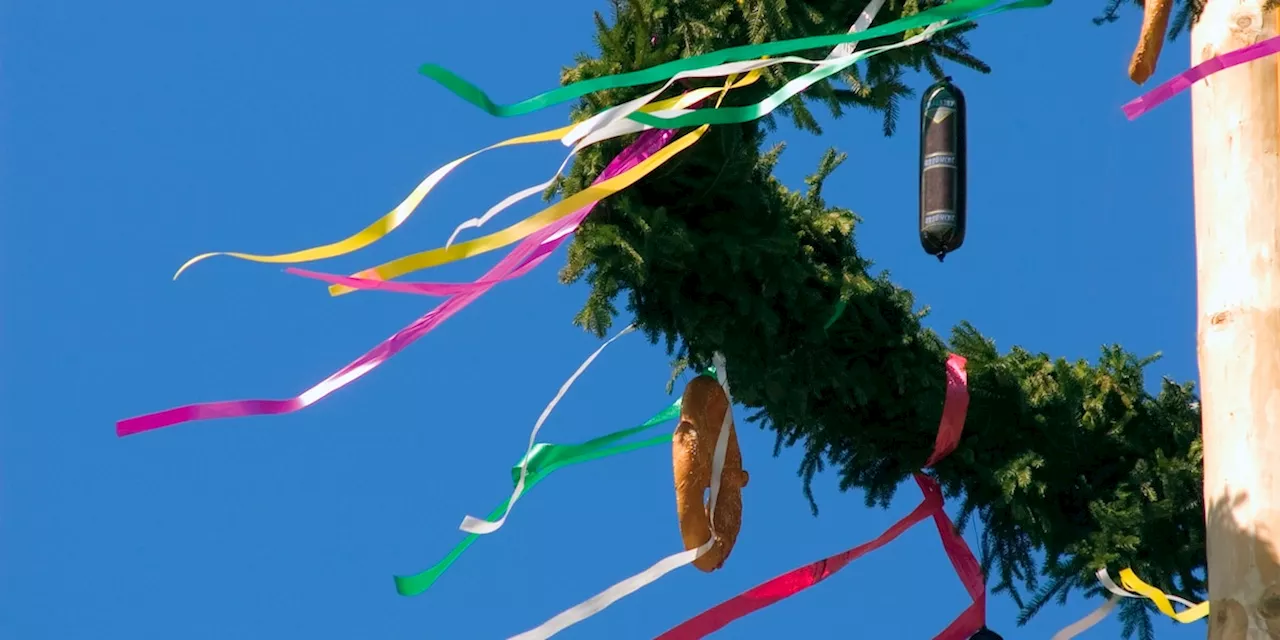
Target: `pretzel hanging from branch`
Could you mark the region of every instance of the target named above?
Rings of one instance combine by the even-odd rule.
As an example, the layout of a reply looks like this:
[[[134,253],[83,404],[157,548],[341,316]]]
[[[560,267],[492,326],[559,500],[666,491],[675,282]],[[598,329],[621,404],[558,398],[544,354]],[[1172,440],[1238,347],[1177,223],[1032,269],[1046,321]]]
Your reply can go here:
[[[713,537],[716,544],[707,552],[693,561],[693,565],[704,572],[711,572],[721,567],[731,552],[741,526],[742,504],[741,490],[749,482],[749,473],[742,468],[742,458],[732,421],[727,422],[729,431],[719,493],[713,516],[709,517],[705,496],[711,484],[714,451],[727,412],[731,410],[724,388],[711,376],[699,376],[688,383],[683,395],[680,420],[673,437],[673,465],[677,512],[683,542],[686,549],[696,549]]]

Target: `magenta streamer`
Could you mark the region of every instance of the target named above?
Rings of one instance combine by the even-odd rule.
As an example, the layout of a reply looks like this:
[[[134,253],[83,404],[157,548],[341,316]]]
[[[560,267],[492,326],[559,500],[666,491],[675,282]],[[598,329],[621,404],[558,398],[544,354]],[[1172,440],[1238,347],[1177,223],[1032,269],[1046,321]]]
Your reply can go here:
[[[391,281],[326,273],[291,267],[286,269],[287,273],[353,289],[372,290],[441,297],[465,294],[481,289],[486,289],[506,281],[521,277],[537,266],[543,259],[554,251],[568,234],[573,232],[590,211],[591,207],[586,207],[552,224],[558,231],[542,241],[520,265],[502,277],[479,279],[470,283],[414,282]]]
[[[447,300],[354,361],[294,398],[283,400],[246,400],[213,402],[189,405],[117,421],[116,430],[119,437],[189,422],[225,418],[287,414],[306,408],[371,371],[480,297],[497,283],[523,275],[549,256],[568,236],[570,231],[588,215],[596,202],[571,215],[530,235],[482,277],[469,285],[452,284],[445,287],[461,287]],[[595,182],[599,183],[624,172],[655,153],[669,142],[674,134],[673,130],[648,130],[614,158]]]
[[[1123,110],[1129,120],[1133,120],[1156,107],[1179,93],[1191,87],[1194,83],[1220,71],[1268,56],[1280,53],[1280,35],[1209,59],[1177,75],[1145,94],[1124,105]]]

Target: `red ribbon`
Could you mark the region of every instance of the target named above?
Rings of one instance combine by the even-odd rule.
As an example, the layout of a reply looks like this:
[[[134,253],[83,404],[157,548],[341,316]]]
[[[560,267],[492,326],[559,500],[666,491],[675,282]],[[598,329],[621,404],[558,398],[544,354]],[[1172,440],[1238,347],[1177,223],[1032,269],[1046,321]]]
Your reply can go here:
[[[944,511],[944,500],[937,481],[922,473],[915,473],[914,477],[924,496],[922,502],[910,513],[873,540],[843,552],[793,570],[757,586],[686,621],[659,636],[657,640],[691,640],[704,637],[753,612],[771,605],[820,583],[858,558],[887,544],[924,519],[932,517],[937,528],[944,548],[957,574],[974,602],[942,632],[934,640],[966,640],[985,625],[985,583],[977,560]],[[947,392],[934,450],[924,466],[931,466],[953,451],[959,442],[969,401],[965,358],[951,353],[947,362]]]

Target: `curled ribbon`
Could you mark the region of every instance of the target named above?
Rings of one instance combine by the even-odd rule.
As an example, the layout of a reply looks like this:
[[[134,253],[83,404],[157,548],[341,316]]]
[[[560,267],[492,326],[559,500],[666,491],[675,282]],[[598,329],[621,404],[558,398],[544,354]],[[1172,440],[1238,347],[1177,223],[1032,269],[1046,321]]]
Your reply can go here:
[[[899,42],[854,53],[851,48],[848,54],[828,56],[820,61],[797,56],[765,57],[759,60],[734,62],[686,71],[677,74],[656,90],[599,114],[580,124],[561,141],[568,145],[587,135],[593,128],[625,118],[658,128],[674,128],[704,124],[720,124],[744,122],[762,117],[793,96],[814,83],[838,72],[867,57],[920,42],[918,36]],[[753,71],[786,63],[793,63],[819,67],[819,69],[792,81],[760,103],[730,110],[733,115],[720,122],[695,122],[688,118],[693,112],[681,114],[664,111],[650,114],[642,107],[678,81],[689,78],[716,78]],[[959,23],[948,26],[941,22],[930,26],[931,32],[956,27]],[[674,122],[682,123],[673,127]]]
[[[938,32],[959,26],[966,21],[952,23],[938,23],[930,25],[921,33],[898,42],[852,53],[844,56],[817,61],[801,58],[777,58],[770,61],[786,61],[817,65],[816,69],[793,79],[765,99],[753,105],[717,109],[714,114],[709,110],[705,113],[692,112],[671,117],[664,117],[660,114],[632,113],[631,119],[650,126],[665,128],[676,128],[706,124],[719,125],[744,123],[764,117],[789,100],[818,82],[844,70],[861,60],[885,52],[918,44],[929,39]]]
[[[1120,597],[1142,599],[1144,596],[1136,594],[1117,585],[1110,577],[1106,568],[1101,568],[1095,574],[1103,586],[1113,594]],[[1190,608],[1197,605],[1189,601],[1175,595],[1168,595],[1168,598],[1181,604],[1186,607]]]
[[[481,216],[469,219],[459,224],[451,234],[445,246],[449,247],[463,230],[470,228],[479,228],[501,212],[520,201],[544,191],[552,186],[573,157],[583,149],[603,140],[651,129],[655,127],[624,119],[601,125],[604,129],[592,133],[578,140],[572,151],[565,157],[557,171],[550,179],[517,192],[504,199]],[[693,112],[683,107],[694,104],[725,89],[703,88],[685,94],[678,99],[674,108],[655,112],[664,117],[673,117]],[[729,91],[752,84],[760,78],[760,69],[753,69],[741,80],[730,84]],[[653,112],[652,105],[643,105],[640,110]],[[614,107],[604,113],[618,111],[622,107]]]
[[[1120,576],[1123,587],[1117,586],[1110,578],[1105,568],[1096,572],[1099,580],[1107,590],[1118,596],[1130,598],[1145,598],[1151,600],[1161,613],[1181,623],[1188,623],[1196,621],[1208,615],[1209,611],[1209,602],[1195,604],[1174,595],[1169,595],[1139,579],[1130,568],[1121,569]],[[1175,612],[1170,600],[1179,602],[1188,608],[1181,612]]]
[[[556,395],[543,411],[531,432],[524,458],[519,465],[519,474],[514,490],[498,520],[482,520],[469,515],[465,516],[460,526],[461,531],[481,535],[492,533],[501,528],[510,512],[524,491],[528,470],[528,459],[534,447],[538,433],[550,414],[572,385],[585,371],[590,364],[612,343],[635,330],[634,325],[629,325],[593,352],[563,384]]]
[[[1209,602],[1203,602],[1181,612],[1175,612],[1170,601],[1170,597],[1160,590],[1140,580],[1128,567],[1120,572],[1121,581],[1125,588],[1145,597],[1153,602],[1161,613],[1181,623],[1188,623],[1196,621],[1208,615],[1209,611]]]
[[[286,414],[302,410],[374,369],[483,295],[494,285],[490,284],[450,298],[357,359],[296,397],[285,400],[247,400],[214,402],[188,405],[118,421],[116,427],[117,435],[121,437],[187,422],[223,418]],[[501,260],[477,281],[488,281],[505,276],[518,266],[534,267],[547,257],[568,236],[566,231],[590,213],[591,207],[584,207],[559,228],[552,226],[535,233]],[[601,181],[622,173],[655,154],[672,139],[674,132],[667,130],[646,131],[630,146],[613,159],[596,181]],[[549,249],[540,255],[533,255],[546,242]]]
[[[931,38],[934,34],[961,26],[979,18],[995,15],[1006,11],[1047,6],[1053,0],[1021,0],[982,11],[975,11],[951,20],[942,20],[929,24],[922,33],[895,43],[844,55],[837,55],[835,51],[824,61],[815,61],[790,57],[775,59],[808,64],[818,64],[818,68],[791,81],[762,101],[753,105],[720,109],[714,112],[690,113],[673,117],[665,117],[661,114],[635,113],[629,116],[636,121],[657,127],[672,128],[709,124],[736,124],[750,121],[763,117],[791,98],[805,90],[810,86],[847,68],[862,59],[899,48],[914,45]],[[938,10],[934,9],[911,17],[916,18]],[[965,0],[959,0],[943,7],[961,4]],[[890,27],[895,22],[878,28]],[[850,34],[858,34],[851,29]]]
[[[481,89],[439,65],[423,64],[419,71],[459,97],[493,116],[510,117],[531,113],[599,91],[661,82],[685,72],[748,59],[779,55],[811,49],[828,48],[843,44],[884,37],[941,22],[960,23],[1004,0],[957,0],[865,31],[825,36],[817,36],[728,48],[705,54],[689,57],[637,71],[580,81],[510,105],[498,105]],[[995,8],[985,13],[1014,9],[1047,6],[1052,0],[1032,0],[1010,3]]]
[[[708,552],[715,546],[716,538],[713,531],[707,541],[699,547],[668,556],[645,571],[617,584],[588,600],[557,615],[535,628],[514,637],[518,640],[545,640],[558,632],[592,616],[624,597],[655,581],[671,571],[691,563]],[[723,421],[712,457],[711,480],[707,505],[708,514],[713,521],[719,495],[732,421],[732,397],[728,383],[724,356],[717,352],[713,358],[713,367],[718,380],[724,389],[727,402]],[[726,88],[732,83],[735,77],[731,76],[726,84]],[[705,131],[709,127],[705,125],[696,131]],[[719,107],[723,92],[715,105]]]
[[[611,587],[584,602],[561,613],[535,628],[515,636],[511,640],[544,640],[569,627],[596,614],[622,598],[650,584],[673,570],[689,564],[709,551],[714,546],[716,538],[712,534],[704,545],[666,557],[646,570]],[[711,480],[708,503],[708,514],[713,521],[720,489],[732,420],[732,396],[729,389],[724,358],[718,352],[713,359],[718,381],[724,387],[728,403],[713,455]]]
[[[227,256],[260,263],[287,264],[310,262],[341,256],[369,246],[392,232],[407,220],[426,197],[446,176],[463,163],[485,152],[503,147],[557,141],[574,132],[577,125],[568,125],[557,129],[512,138],[502,141],[449,162],[429,175],[400,203],[391,211],[354,235],[330,244],[282,254],[265,255],[236,252],[210,252],[193,257],[181,266],[173,276],[175,280],[188,268],[201,261],[214,256]],[[681,110],[719,91],[715,88],[702,88],[668,100],[642,106],[643,111]],[[620,123],[616,126],[593,130],[591,139],[582,143],[581,148],[611,138],[636,132],[636,128]],[[756,78],[743,80],[742,85],[753,83]],[[615,107],[597,116],[606,114]]]
[[[666,434],[636,442],[617,445],[613,444],[679,417],[680,400],[676,402],[639,425],[574,445],[564,445],[537,443],[511,470],[513,482],[518,483],[522,473],[527,474],[526,493],[553,472],[563,467],[671,442],[671,434]],[[402,596],[418,595],[428,590],[479,536],[471,533],[438,563],[430,568],[410,576],[398,576],[394,578],[397,591]],[[489,519],[497,518],[507,511],[510,500],[503,502],[490,513]]]
[[[285,270],[290,274],[322,281],[354,290],[376,290],[417,295],[438,296],[460,295],[485,290],[503,282],[523,276],[535,267],[561,244],[567,236],[573,232],[590,211],[589,206],[540,231],[538,240],[524,245],[528,250],[517,267],[498,277],[491,272],[484,277],[470,283],[419,282],[401,282],[317,272],[291,267]],[[612,163],[596,182],[598,182],[621,173],[621,169],[615,171]],[[641,145],[644,136],[618,158]],[[671,131],[666,130],[660,135],[669,136]]]
[[[792,81],[764,101],[748,107],[729,108],[718,110],[726,113],[713,121],[708,114],[680,108],[655,112],[644,103],[666,90],[673,80],[655,92],[607,111],[577,126],[592,125],[599,126],[599,118],[615,119],[608,122],[610,135],[618,135],[615,128],[633,121],[636,128],[676,128],[706,124],[733,124],[757,119],[767,115],[783,103],[814,84],[851,66],[860,60],[883,52],[913,45],[928,39],[942,26],[932,24],[925,32],[903,41],[854,53],[851,44],[847,54],[830,56],[820,61],[794,57],[780,58],[744,64],[740,63],[696,71],[696,76],[703,77],[714,72],[716,77],[749,68],[749,75],[733,88],[755,82],[761,68],[789,62],[796,62],[819,66],[817,70]],[[545,182],[525,189],[507,198],[480,217],[467,220],[457,227],[446,243],[446,249],[463,229],[479,227],[506,208],[551,186],[573,156],[583,148],[598,141],[597,135],[588,135],[580,140],[553,177]],[[568,142],[580,134],[577,128],[564,138]],[[628,117],[633,119],[619,122],[615,118]],[[640,113],[633,113],[638,104]]]
[[[717,77],[728,72],[755,72],[762,68],[786,62],[797,62],[818,65],[817,69],[789,82],[767,99],[755,105],[701,110],[668,118],[633,112],[666,89],[665,85],[658,90],[614,109],[610,117],[625,117],[629,114],[639,123],[658,128],[674,128],[748,122],[767,115],[783,103],[816,83],[845,69],[864,58],[895,49],[911,46],[927,40],[939,31],[957,25],[933,24],[917,35],[903,41],[820,61],[801,58],[781,58],[738,63],[688,73],[700,77]],[[504,242],[497,237],[501,233],[508,244],[547,221],[567,213],[570,207],[559,209],[567,200],[501,232],[469,242],[476,243],[466,251],[453,251],[469,244],[451,245],[454,235],[446,246],[402,257],[355,274],[353,279],[390,280],[407,274],[469,257],[504,246]],[[468,220],[462,226],[476,226],[510,204],[544,189],[549,183],[542,183],[511,196],[480,219]],[[330,285],[330,293],[335,296],[353,292],[353,288],[340,284]],[[602,193],[593,198],[600,199],[612,194],[601,184]],[[712,112],[729,112],[728,116],[716,116]]]
[[[933,518],[948,557],[974,602],[934,640],[964,640],[985,625],[985,585],[978,562],[946,514],[941,490],[936,481],[921,472],[913,475],[925,498],[915,509],[876,538],[843,552],[795,569],[759,585],[688,620],[662,634],[657,640],[694,640],[718,631],[732,622],[805,590],[825,580],[858,558],[887,544],[924,519]],[[959,440],[968,406],[967,376],[964,357],[953,354],[947,360],[947,392],[934,450],[924,467],[931,466],[954,450]]]
[[[501,231],[456,245],[439,248],[406,256],[356,274],[352,278],[370,280],[390,280],[405,274],[483,253],[517,241],[574,213],[630,186],[684,149],[698,141],[709,129],[709,125],[703,125],[661,150],[637,163],[634,167],[616,176],[597,181],[587,188]],[[720,91],[715,107],[719,107],[725,95],[736,85],[737,75],[730,75]],[[333,284],[328,289],[333,297],[357,290],[341,284]]]
[[[672,158],[697,142],[710,128],[703,126],[687,134],[625,172],[591,186],[501,231],[446,247],[438,248],[404,257],[355,274],[355,278],[390,280],[405,274],[476,256],[517,242],[584,207],[619,192],[635,183]],[[333,285],[328,289],[333,296],[344,295],[355,290],[341,285]]]
[[[925,32],[901,42],[843,56],[817,61],[794,57],[731,63],[679,72],[656,91],[611,109],[575,126],[561,141],[568,145],[582,139],[598,128],[628,117],[648,126],[666,128],[713,124],[726,124],[746,122],[765,116],[786,101],[814,84],[854,64],[863,58],[924,41],[938,31],[955,27],[970,20],[965,19],[949,23],[930,24]],[[768,98],[754,105],[715,110],[724,111],[724,115],[694,112],[665,117],[665,113],[650,114],[638,111],[678,79],[689,77],[717,77],[756,70],[785,62],[795,62],[818,65],[818,69],[789,82]],[[471,257],[510,244],[546,220],[539,215],[554,218],[547,209],[519,224],[534,223],[517,231],[514,227],[476,240],[464,250],[455,251],[452,242],[461,228],[478,226],[506,207],[545,188],[545,183],[512,195],[480,218],[469,220],[456,230],[444,247],[406,256],[363,271],[351,277],[361,280],[388,280],[416,271]],[[981,15],[993,15],[1004,11],[1048,5],[1050,0],[1022,0],[991,9]],[[350,293],[356,289],[343,284],[332,284],[329,289],[334,296]],[[980,9],[993,3],[987,2]]]
[[[916,479],[926,497],[912,522],[899,524],[897,533],[883,535],[876,547],[886,543],[923,518],[933,515],[948,556],[975,602],[939,636],[948,640],[964,638],[985,625],[985,588],[978,563],[941,508],[941,492],[935,481],[922,474],[916,474]],[[699,548],[668,556],[646,570],[613,586],[590,599],[554,617],[536,628],[518,635],[515,639],[542,640],[597,613],[622,598],[655,581],[671,571],[690,563],[710,549],[716,538],[712,537]],[[934,451],[926,465],[932,464],[952,451],[958,442],[968,402],[963,358],[953,355],[948,360],[948,389],[946,405]],[[713,458],[710,502],[708,508],[713,520],[723,467],[732,402],[724,373],[723,358],[717,354],[717,373],[730,401]],[[779,580],[796,589],[777,598],[782,599],[823,579],[840,568],[832,564],[828,573],[828,559],[784,576]],[[808,585],[796,586],[794,580],[802,575],[812,578]],[[875,547],[869,547],[844,559],[846,563]],[[760,604],[729,618],[735,619],[765,605]],[[705,633],[694,632],[690,637],[702,637]],[[767,591],[774,587],[770,584],[763,587]]]

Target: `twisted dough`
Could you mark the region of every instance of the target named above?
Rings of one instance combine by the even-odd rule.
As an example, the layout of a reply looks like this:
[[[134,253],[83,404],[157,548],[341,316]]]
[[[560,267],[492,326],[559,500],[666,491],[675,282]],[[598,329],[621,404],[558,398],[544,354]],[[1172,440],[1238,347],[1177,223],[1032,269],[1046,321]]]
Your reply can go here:
[[[715,535],[715,545],[692,563],[699,569],[708,573],[720,568],[731,552],[740,529],[742,508],[741,490],[749,482],[749,475],[742,467],[742,459],[733,425],[730,419],[727,448],[712,525],[704,495],[710,487],[715,446],[727,413],[731,409],[724,388],[713,378],[701,375],[687,384],[683,396],[680,422],[674,432],[672,453],[677,512],[683,543],[686,550],[698,548]]]

